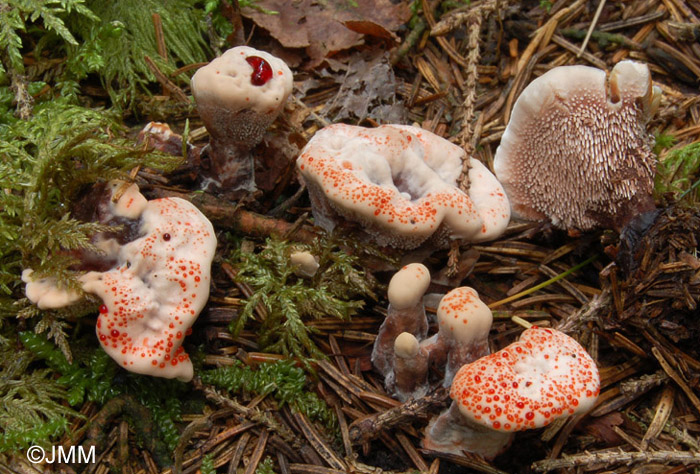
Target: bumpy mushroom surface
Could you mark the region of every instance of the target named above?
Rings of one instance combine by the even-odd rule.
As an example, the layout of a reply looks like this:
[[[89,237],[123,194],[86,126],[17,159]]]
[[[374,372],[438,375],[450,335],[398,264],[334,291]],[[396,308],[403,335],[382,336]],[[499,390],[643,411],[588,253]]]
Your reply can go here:
[[[106,272],[89,272],[81,278],[84,290],[100,297],[103,301],[96,327],[97,335],[105,351],[125,369],[135,372],[188,381],[193,377],[192,363],[181,346],[187,332],[206,303],[209,294],[211,262],[214,256],[216,239],[212,225],[191,203],[178,198],[164,198],[146,202],[138,216],[141,222],[140,237],[120,247],[118,253],[118,266]],[[124,199],[131,201],[134,197],[125,193],[116,205],[115,209],[128,208],[128,203],[121,204]]]
[[[445,367],[445,375],[443,385],[449,387],[457,371],[463,366],[489,354],[488,336],[490,331],[493,319],[491,310],[480,299],[475,289],[468,287],[459,287],[450,291],[441,299],[437,311],[437,316],[439,327],[437,335],[433,344],[427,340],[425,346],[430,355],[431,366]]]
[[[401,332],[408,332],[420,340],[427,336],[428,324],[422,298],[430,283],[430,272],[423,264],[414,263],[405,266],[394,275],[389,283],[388,292],[389,306],[387,310],[387,315],[380,328],[371,353],[371,360],[375,368],[386,378],[392,372],[395,340]]]
[[[502,187],[491,173],[478,160],[470,159],[469,179],[472,184],[468,195],[458,189],[456,183],[460,173],[464,151],[441,137],[416,127],[396,125],[385,125],[372,129],[341,124],[335,124],[318,131],[302,151],[296,163],[301,175],[309,190],[314,217],[317,224],[331,231],[340,219],[358,223],[381,245],[391,245],[399,248],[412,249],[431,238],[442,246],[452,239],[478,241],[494,239],[503,232],[510,218],[510,207]]]
[[[563,66],[552,69],[527,86],[517,100],[494,160],[495,173],[507,192],[514,215],[528,220],[547,221],[560,228],[586,230],[602,227],[619,229],[631,216],[654,208],[652,193],[656,163],[652,150],[653,140],[645,128],[658,103],[659,91],[652,86],[650,73],[647,65],[623,60],[614,67],[607,78],[604,71],[586,66]]]
[[[106,252],[102,259],[114,265],[105,271],[90,271],[78,278],[83,290],[101,298],[103,302],[96,326],[97,336],[104,350],[122,367],[133,372],[188,381],[193,377],[193,368],[188,356],[181,347],[185,336],[206,303],[209,293],[211,263],[215,254],[216,238],[212,225],[204,215],[190,203],[178,198],[166,198],[147,201],[135,186],[112,180],[105,188],[106,193],[100,200],[98,216],[102,222],[116,222],[136,229],[132,235],[119,235],[115,238],[108,234],[97,236],[96,246]],[[55,308],[73,303],[81,296],[78,292],[58,289],[52,279],[36,280],[31,279],[31,270],[25,270],[23,277],[27,283],[27,296],[39,306]],[[118,241],[121,237],[128,238],[126,242]]]
[[[533,327],[523,332],[519,340],[501,350],[462,367],[455,376],[450,392],[454,405],[429,425],[423,445],[430,449],[458,454],[464,451],[473,452],[491,458],[499,454],[510,441],[512,432],[543,427],[558,418],[585,412],[593,407],[600,391],[600,380],[596,364],[583,348],[573,339],[563,333],[552,329]],[[485,437],[492,438],[486,446],[482,441]]]
[[[282,109],[292,89],[293,77],[289,68],[282,60],[266,52],[245,46],[240,46],[231,49],[198,70],[193,76],[191,84],[199,115],[210,134],[210,154],[215,179],[239,188],[251,188],[253,184],[253,162],[248,150],[260,142],[267,127],[271,125]]]

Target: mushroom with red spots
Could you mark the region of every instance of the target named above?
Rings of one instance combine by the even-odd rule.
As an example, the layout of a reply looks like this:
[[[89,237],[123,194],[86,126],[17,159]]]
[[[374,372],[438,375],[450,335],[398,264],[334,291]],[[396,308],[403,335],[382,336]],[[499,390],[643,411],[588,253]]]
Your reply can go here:
[[[494,170],[505,189],[516,217],[537,221],[548,221],[558,228],[584,230],[599,228],[621,229],[627,221],[636,215],[654,209],[652,194],[657,160],[652,152],[653,138],[645,128],[658,105],[661,90],[652,86],[650,71],[645,64],[624,60],[615,66],[607,77],[604,70],[581,65],[557,67],[537,78],[524,89],[515,104],[508,124],[494,158]]]
[[[443,385],[449,388],[456,372],[463,366],[489,354],[488,336],[490,331],[493,319],[491,310],[480,300],[477,292],[472,287],[459,287],[448,292],[441,300],[437,309],[438,333],[429,339],[422,342],[429,354],[431,368],[444,368],[445,372]]]
[[[284,61],[266,52],[245,46],[239,46],[229,50],[200,69],[193,76],[191,86],[199,114],[210,135],[209,154],[212,169],[209,176],[223,187],[233,190],[254,190],[253,158],[249,150],[261,141],[265,132],[281,111],[292,89],[292,73]]]
[[[147,201],[135,184],[111,181],[104,186],[97,187],[102,193],[96,203],[96,219],[105,224],[118,224],[128,229],[126,233],[99,233],[93,236],[93,244],[103,252],[100,268],[107,262],[112,263],[105,271],[91,270],[78,279],[84,291],[94,294],[102,299],[95,331],[103,349],[123,368],[133,372],[188,381],[194,376],[192,364],[182,346],[183,340],[206,303],[209,295],[211,263],[215,254],[216,238],[212,224],[194,205],[180,198],[166,198]],[[81,293],[57,288],[48,280],[33,280],[30,269],[23,276],[27,282],[27,296],[40,307],[55,307],[72,304]]]
[[[586,412],[593,407],[600,391],[600,381],[597,366],[591,357],[575,340],[561,332],[552,329],[533,327],[523,332],[519,340],[501,350],[462,367],[457,373],[451,385],[450,394],[453,401],[449,409],[432,421],[426,429],[423,446],[428,449],[453,454],[474,453],[491,460],[505,450],[512,439],[514,432],[546,426],[556,419]]]
[[[331,232],[342,220],[357,224],[380,244],[406,249],[416,248],[428,240],[436,245],[443,246],[456,239],[482,241],[497,238],[505,229],[510,219],[510,206],[503,189],[494,176],[478,160],[470,159],[469,179],[471,184],[467,194],[456,186],[466,154],[461,148],[434,134],[418,127],[398,125],[384,125],[373,129],[336,123],[317,132],[302,151],[297,161],[297,168],[308,189],[316,224]]]
[[[380,328],[372,350],[371,357],[372,364],[386,379],[392,371],[393,365],[395,339],[403,332],[408,332],[420,340],[426,337],[428,329],[428,324],[423,302],[423,296],[430,283],[430,272],[424,265],[417,263],[412,263],[399,270],[392,278],[389,284],[388,291],[389,306],[387,311],[387,315]]]

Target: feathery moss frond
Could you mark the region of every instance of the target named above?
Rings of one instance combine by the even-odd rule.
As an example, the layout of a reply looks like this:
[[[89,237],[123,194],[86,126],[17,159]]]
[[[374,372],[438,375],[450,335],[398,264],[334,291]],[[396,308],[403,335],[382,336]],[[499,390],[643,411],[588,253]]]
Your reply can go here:
[[[106,230],[106,226],[78,221],[70,216],[70,207],[77,194],[87,185],[97,181],[126,176],[130,169],[138,165],[171,169],[179,163],[180,158],[158,153],[147,153],[127,140],[114,137],[120,131],[113,115],[102,111],[58,104],[42,104],[31,119],[0,127],[0,186],[4,191],[0,196],[0,208],[4,209],[0,217],[0,290],[8,292],[18,285],[21,269],[31,267],[41,276],[50,275],[56,277],[60,283],[69,284],[71,272],[67,268],[75,261],[67,252],[74,249],[91,248],[90,235]]]
[[[180,434],[175,424],[181,420],[182,412],[182,402],[189,390],[188,385],[182,382],[130,373],[123,370],[100,348],[76,351],[75,361],[71,364],[62,352],[43,336],[29,331],[20,332],[20,339],[25,348],[38,360],[44,361],[49,368],[61,375],[57,380],[65,389],[64,397],[71,406],[80,406],[87,400],[103,405],[108,401],[122,394],[129,394],[148,408],[159,431],[158,436],[163,439],[171,450],[175,448]]]
[[[54,379],[51,371],[47,369],[29,369],[34,357],[29,351],[18,351],[8,344],[0,344],[0,452],[23,449],[33,444],[46,445],[52,439],[63,434],[71,418],[79,416],[75,411],[61,404],[67,397],[67,393],[64,385]]]
[[[331,431],[337,428],[337,420],[333,411],[317,394],[307,389],[308,381],[305,372],[290,360],[284,360],[275,362],[263,363],[255,370],[242,364],[238,360],[234,365],[204,371],[200,374],[202,382],[236,393],[244,392],[254,396],[265,395],[270,395],[282,405],[286,405],[302,413],[310,419],[319,421]]]
[[[166,3],[158,0],[121,0],[117,2],[107,2],[99,0],[90,0],[87,5],[99,18],[98,22],[90,22],[83,16],[72,16],[68,24],[72,30],[81,32],[84,45],[93,45],[94,52],[88,51],[82,46],[70,45],[66,48],[69,58],[78,58],[82,56],[102,58],[103,63],[98,72],[114,104],[119,107],[130,107],[138,93],[148,93],[148,87],[156,78],[145,62],[144,56],[150,57],[164,74],[169,75],[179,67],[187,64],[208,61],[209,49],[204,39],[206,31],[205,13],[194,0],[172,0]],[[161,57],[158,50],[152,15],[160,16],[168,59]],[[73,75],[82,80],[78,63],[69,62],[69,69],[79,72]],[[187,83],[187,77],[177,78]]]
[[[253,288],[254,294],[247,299],[239,318],[231,326],[232,333],[236,334],[241,331],[258,304],[262,304],[268,313],[259,331],[259,343],[264,350],[302,358],[311,357],[324,357],[311,338],[313,329],[304,323],[307,318],[318,319],[326,316],[347,319],[365,304],[361,298],[373,295],[370,284],[359,269],[357,257],[346,254],[333,243],[324,239],[311,247],[272,240],[267,241],[262,251],[258,253],[246,253],[238,250],[231,256],[231,264],[238,269],[238,278]],[[319,270],[312,279],[298,278],[289,262],[290,253],[298,250],[310,251],[319,258]]]

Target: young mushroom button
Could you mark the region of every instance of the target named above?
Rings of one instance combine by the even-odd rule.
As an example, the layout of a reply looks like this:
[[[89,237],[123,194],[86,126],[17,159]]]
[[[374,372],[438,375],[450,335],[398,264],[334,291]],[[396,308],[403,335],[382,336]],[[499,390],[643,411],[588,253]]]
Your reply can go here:
[[[575,340],[557,330],[533,327],[522,333],[520,340],[497,352],[462,367],[455,377],[449,392],[454,404],[428,426],[423,445],[428,449],[457,454],[465,451],[478,454],[490,459],[501,453],[509,445],[513,432],[543,427],[558,418],[586,412],[593,407],[600,391],[600,380],[595,362]]]
[[[395,340],[400,333],[407,332],[419,339],[425,338],[428,330],[428,324],[423,303],[423,296],[430,283],[430,274],[427,268],[422,264],[414,263],[404,267],[393,276],[389,284],[388,291],[389,306],[387,310],[387,315],[380,328],[374,344],[371,359],[374,367],[386,378],[392,372]]]
[[[393,371],[387,378],[385,383],[389,392],[395,394],[398,400],[404,402],[411,398],[419,398],[425,396],[429,391],[428,378],[428,355],[426,350],[421,347],[415,336],[405,331],[395,338]]]
[[[456,186],[466,154],[461,148],[434,134],[416,127],[397,125],[385,125],[372,129],[336,123],[317,132],[302,151],[297,161],[299,172],[309,191],[315,222],[330,232],[341,220],[356,223],[380,244],[406,249],[414,249],[427,241],[442,247],[454,239],[477,241],[493,239],[502,233],[510,219],[510,207],[502,187],[491,173],[477,160],[470,159],[470,179],[473,184],[467,195]]]
[[[448,292],[440,301],[437,311],[437,317],[439,326],[437,335],[425,341],[422,345],[429,351],[430,366],[434,368],[445,366],[444,386],[449,388],[456,373],[462,366],[489,354],[488,336],[490,331],[493,319],[491,311],[479,298],[475,289],[468,287],[459,287]]]
[[[645,64],[623,60],[614,67],[607,78],[604,71],[582,65],[557,67],[542,75],[526,87],[516,102],[494,159],[495,173],[507,192],[514,215],[528,220],[551,221],[554,226],[565,229],[589,230],[602,227],[620,230],[629,219],[638,214],[655,208],[652,197],[656,160],[652,151],[653,140],[645,128],[658,105],[660,90],[652,86],[650,71]]]

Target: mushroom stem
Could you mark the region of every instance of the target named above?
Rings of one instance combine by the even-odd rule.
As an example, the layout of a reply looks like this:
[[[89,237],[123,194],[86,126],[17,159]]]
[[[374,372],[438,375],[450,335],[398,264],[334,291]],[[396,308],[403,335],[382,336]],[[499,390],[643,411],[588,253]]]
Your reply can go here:
[[[386,378],[391,374],[393,369],[395,340],[402,332],[406,332],[421,340],[425,338],[428,330],[428,324],[423,303],[423,296],[430,283],[430,275],[428,270],[424,265],[414,263],[404,267],[393,276],[389,284],[388,291],[389,306],[387,312],[387,316],[380,328],[374,344],[371,359],[373,366]]]
[[[249,191],[255,191],[254,159],[248,147],[212,139],[207,149],[210,160],[212,180],[216,180],[219,188],[234,191],[242,190]]]
[[[419,342],[412,334],[404,332],[397,337],[394,344],[394,356],[393,373],[387,378],[386,383],[388,390],[395,393],[397,398],[402,402],[404,402],[411,398],[419,398],[425,396],[429,390],[428,379],[428,354],[426,350],[420,346]]]
[[[462,416],[457,405],[454,401],[450,407],[428,425],[423,443],[424,448],[436,451],[458,455],[462,455],[466,452],[480,454],[487,460],[493,459],[505,450],[511,442],[514,436],[513,432],[496,431],[485,426],[474,423]]]

